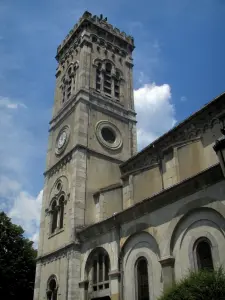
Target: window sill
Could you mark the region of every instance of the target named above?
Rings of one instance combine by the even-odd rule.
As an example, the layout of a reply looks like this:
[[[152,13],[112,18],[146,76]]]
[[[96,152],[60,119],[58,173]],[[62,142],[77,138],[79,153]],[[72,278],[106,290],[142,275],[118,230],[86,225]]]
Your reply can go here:
[[[64,228],[62,228],[55,231],[55,232],[50,234],[48,238],[49,239],[59,234],[64,231]]]

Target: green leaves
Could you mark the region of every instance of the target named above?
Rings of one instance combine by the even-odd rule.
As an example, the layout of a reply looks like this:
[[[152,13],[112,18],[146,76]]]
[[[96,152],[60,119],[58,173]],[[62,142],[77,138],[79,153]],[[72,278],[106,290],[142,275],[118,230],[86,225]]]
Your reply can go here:
[[[24,231],[21,227],[14,224],[13,225],[11,221],[4,212],[0,212],[0,299],[6,299],[11,300],[16,299],[33,300],[33,291],[35,275],[35,260],[37,255],[36,250],[35,251],[32,246],[34,244],[23,236]]]
[[[185,278],[181,281],[165,292],[163,296],[158,299],[161,300],[204,300],[225,300],[225,272],[221,268],[215,271],[209,271],[203,270],[196,273],[192,272]]]

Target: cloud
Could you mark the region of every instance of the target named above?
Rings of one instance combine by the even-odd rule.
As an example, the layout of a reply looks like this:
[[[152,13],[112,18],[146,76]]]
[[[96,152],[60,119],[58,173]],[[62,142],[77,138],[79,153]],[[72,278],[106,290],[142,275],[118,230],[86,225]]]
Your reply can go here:
[[[44,146],[41,152],[39,147],[42,143],[29,128],[31,125],[30,118],[28,123],[24,120],[32,113],[22,102],[15,101],[8,97],[0,96],[0,141],[1,139],[0,148],[0,209],[6,212],[11,217],[13,222],[22,226],[25,231],[25,235],[37,243],[39,223],[40,209],[41,205],[42,191],[36,196],[32,196],[36,193],[30,191],[32,188],[32,179],[34,175],[34,170],[37,171],[37,167],[33,168],[36,164],[35,160],[39,158],[39,155],[44,155]],[[27,108],[26,111],[22,108]]]
[[[3,108],[14,109],[18,109],[20,107],[27,108],[27,106],[25,104],[21,103],[12,102],[9,98],[0,96],[0,108],[3,107]]]
[[[43,194],[43,190],[41,190],[37,197],[34,197],[27,192],[22,190],[19,190],[17,194],[15,195],[14,199],[13,204],[8,214],[10,218],[12,218],[13,222],[22,226],[22,228],[26,231],[26,235],[28,236],[36,243],[35,246],[37,246],[39,228],[40,216],[41,207]]]
[[[186,102],[187,101],[187,97],[183,96],[180,98],[181,103],[182,102]]]
[[[158,86],[154,83],[149,84],[145,84],[141,87],[135,90],[134,91],[135,108],[137,113],[137,119],[138,123],[137,127],[138,145],[139,150],[146,146],[151,142],[170,129],[174,126],[176,122],[175,115],[175,110],[174,106],[171,101],[172,96],[171,93],[171,89],[169,85],[165,84]]]

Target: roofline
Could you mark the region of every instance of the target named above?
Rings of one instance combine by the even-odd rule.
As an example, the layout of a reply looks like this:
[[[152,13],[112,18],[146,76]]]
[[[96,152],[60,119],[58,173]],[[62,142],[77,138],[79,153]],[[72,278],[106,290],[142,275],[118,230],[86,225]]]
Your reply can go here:
[[[209,102],[201,108],[182,121],[179,123],[174,127],[162,135],[151,143],[145,147],[140,151],[121,164],[120,163],[120,167],[122,167],[140,155],[148,149],[149,149],[154,146],[154,144],[158,143],[159,141],[163,139],[168,135],[181,127],[186,123],[187,123],[192,119],[202,112],[208,109],[209,105],[210,106],[219,99],[223,96],[225,95],[225,92],[224,92]]]

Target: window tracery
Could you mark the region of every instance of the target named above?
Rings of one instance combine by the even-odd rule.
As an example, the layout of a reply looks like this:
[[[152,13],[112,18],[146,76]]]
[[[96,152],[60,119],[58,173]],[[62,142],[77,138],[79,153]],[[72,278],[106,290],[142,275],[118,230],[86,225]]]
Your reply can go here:
[[[101,248],[97,248],[91,256],[88,265],[88,272],[89,286],[88,288],[89,292],[97,292],[105,290],[109,288],[109,280],[110,262],[108,253],[103,249]]]
[[[57,232],[58,230],[63,229],[64,225],[64,213],[66,201],[65,193],[63,184],[61,180],[57,180],[57,181],[54,186],[54,191],[52,200],[50,204],[50,209],[48,210],[50,214],[51,219],[50,228],[50,233],[53,234]]]

